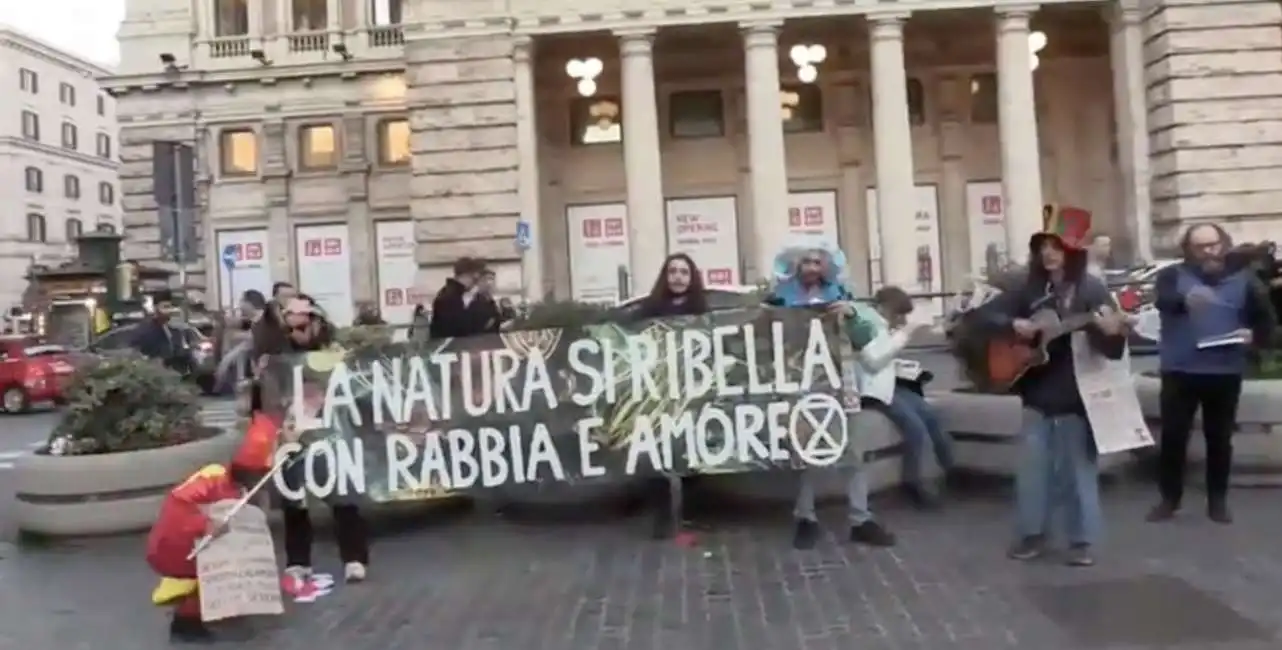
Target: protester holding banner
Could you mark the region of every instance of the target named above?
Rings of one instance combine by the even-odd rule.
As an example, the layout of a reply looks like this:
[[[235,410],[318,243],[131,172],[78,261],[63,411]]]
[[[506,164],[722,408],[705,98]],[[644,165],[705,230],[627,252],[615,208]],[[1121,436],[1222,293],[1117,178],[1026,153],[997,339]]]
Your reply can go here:
[[[212,640],[212,635],[202,620],[195,559],[189,556],[202,536],[219,534],[219,525],[207,515],[206,508],[222,500],[240,498],[243,489],[253,484],[256,476],[271,469],[276,425],[256,420],[250,427],[229,468],[223,465],[210,465],[200,469],[172,490],[164,500],[147,540],[146,559],[149,565],[162,579],[152,593],[153,604],[173,608],[173,616],[170,629],[171,640],[182,642],[200,642]]]
[[[1213,223],[1189,227],[1182,240],[1184,262],[1161,269],[1155,280],[1156,304],[1161,322],[1159,347],[1161,372],[1160,415],[1162,424],[1159,463],[1160,503],[1147,515],[1150,521],[1166,521],[1175,516],[1181,505],[1187,447],[1195,415],[1200,407],[1207,455],[1206,478],[1209,517],[1220,524],[1232,523],[1227,501],[1236,413],[1251,344],[1269,345],[1277,322],[1266,288],[1250,268],[1226,258],[1232,246],[1228,233]]]
[[[1022,456],[1016,475],[1016,541],[1007,554],[1013,559],[1030,560],[1046,553],[1047,526],[1055,511],[1062,507],[1066,511],[1069,550],[1066,562],[1071,566],[1093,565],[1092,547],[1103,532],[1098,483],[1098,454],[1078,384],[1071,338],[1059,325],[1075,321],[1083,323],[1090,349],[1111,359],[1121,359],[1125,350],[1124,322],[1102,281],[1086,272],[1087,256],[1083,248],[1090,225],[1090,213],[1075,209],[1057,210],[1049,207],[1044,214],[1045,230],[1031,237],[1029,244],[1030,257],[1024,286],[1004,293],[980,308],[991,330],[987,335],[1025,341],[1030,350],[1043,345],[1048,356],[1045,363],[1027,369],[1015,385],[1025,409],[1022,437]]]
[[[346,579],[352,582],[365,580],[369,559],[368,536],[366,523],[357,504],[334,502],[331,506],[334,532]],[[313,300],[305,296],[301,296],[284,307],[283,317],[289,343],[283,352],[296,354],[324,349],[333,344],[333,326],[320,313]],[[312,550],[314,534],[306,503],[285,499],[282,504],[287,575],[296,581],[306,581],[312,574]],[[302,490],[306,483],[306,468],[301,462],[283,469],[282,481],[293,491]],[[288,424],[281,436],[291,440],[293,432]],[[316,411],[320,410],[320,404],[316,404]]]
[[[496,274],[492,269],[486,268],[481,273],[473,290],[473,296],[466,308],[470,315],[470,320],[480,324],[483,332],[493,333],[499,331],[504,319],[500,311],[499,306],[493,295],[493,291],[496,281]]]
[[[765,300],[766,304],[784,307],[806,307],[822,309],[842,317],[852,344],[857,351],[877,339],[877,329],[861,316],[855,305],[853,296],[844,284],[845,254],[834,246],[791,246],[775,257],[775,285]],[[857,464],[847,470],[849,477],[847,487],[849,530],[849,541],[880,547],[893,546],[896,542],[895,536],[875,521],[868,505],[868,489],[866,476]],[[802,469],[799,490],[793,512],[796,521],[794,548],[812,549],[818,541],[820,530],[815,509],[815,492],[810,472]]]
[[[942,470],[947,474],[953,467],[953,450],[951,437],[942,427],[937,415],[921,394],[898,382],[894,359],[908,343],[908,337],[891,338],[891,331],[912,327],[907,320],[915,309],[911,297],[900,288],[891,286],[878,290],[874,296],[874,309],[860,307],[860,314],[877,329],[877,338],[887,340],[883,350],[875,350],[877,346],[869,345],[862,349],[858,377],[859,392],[865,406],[885,413],[899,431],[905,442],[903,474],[904,486],[910,498],[920,508],[932,508],[938,505],[938,491],[923,485],[922,468],[926,448],[931,448]]]
[[[453,276],[447,279],[434,298],[431,309],[430,338],[435,339],[473,336],[487,331],[484,316],[469,308],[477,296],[478,283],[486,270],[484,262],[476,258],[464,257],[456,261],[453,268]]]
[[[641,320],[664,317],[701,315],[708,311],[702,273],[691,257],[684,253],[676,253],[667,258],[647,297],[642,302],[636,316]],[[666,476],[656,476],[646,480],[647,502],[653,513],[653,535],[655,539],[667,539],[675,534],[681,523],[681,513],[685,513],[684,495],[694,477],[689,476],[670,479]],[[675,488],[677,502],[673,502]],[[674,487],[671,480],[678,481]]]

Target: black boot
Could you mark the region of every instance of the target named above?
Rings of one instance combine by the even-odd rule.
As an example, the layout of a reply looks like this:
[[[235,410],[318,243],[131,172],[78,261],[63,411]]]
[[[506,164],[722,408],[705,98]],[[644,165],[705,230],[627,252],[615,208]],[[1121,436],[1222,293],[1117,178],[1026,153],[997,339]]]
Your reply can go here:
[[[213,634],[199,617],[192,617],[175,615],[171,621],[170,632],[171,642],[182,643],[211,643],[216,640]]]

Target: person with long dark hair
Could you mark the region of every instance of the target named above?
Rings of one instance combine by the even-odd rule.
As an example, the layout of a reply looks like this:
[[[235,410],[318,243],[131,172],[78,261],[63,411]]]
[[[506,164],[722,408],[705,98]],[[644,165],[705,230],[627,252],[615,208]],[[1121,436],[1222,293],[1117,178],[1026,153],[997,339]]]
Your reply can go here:
[[[1085,331],[1084,353],[1120,360],[1125,352],[1124,316],[1118,311],[1102,279],[1088,273],[1085,247],[1091,221],[1089,212],[1070,208],[1059,210],[1049,206],[1044,213],[1044,230],[1030,237],[1027,275],[1023,287],[1007,292],[980,308],[994,334],[1011,334],[1032,344],[1046,344],[1049,358],[1045,364],[1029,369],[1015,385],[1025,411],[1021,436],[1022,451],[1016,477],[1016,540],[1007,554],[1014,560],[1030,560],[1046,553],[1047,526],[1056,510],[1062,508],[1066,513],[1069,548],[1066,563],[1073,567],[1093,565],[1092,546],[1099,541],[1103,523],[1098,488],[1098,454],[1076,378],[1074,343],[1068,335],[1046,340],[1035,316],[1051,310],[1060,319],[1083,314],[1095,314]]]
[[[698,267],[691,257],[683,252],[668,256],[649,294],[642,302],[637,315],[640,320],[675,316],[690,316],[703,314],[708,311],[703,279]],[[647,480],[645,490],[648,504],[653,516],[653,535],[657,540],[673,537],[678,531],[684,510],[684,495],[692,477],[682,477],[675,479],[660,474]]]

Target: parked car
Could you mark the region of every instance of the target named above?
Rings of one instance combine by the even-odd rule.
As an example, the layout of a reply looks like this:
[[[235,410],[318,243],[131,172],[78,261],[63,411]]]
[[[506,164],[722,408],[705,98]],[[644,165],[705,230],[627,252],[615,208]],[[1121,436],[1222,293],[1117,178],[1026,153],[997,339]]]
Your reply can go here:
[[[33,404],[44,402],[61,403],[66,385],[74,369],[69,359],[71,352],[62,346],[45,344],[38,338],[26,336],[0,336],[0,408],[7,413],[22,413],[28,411]]]
[[[182,334],[184,347],[188,355],[185,366],[187,378],[195,382],[204,393],[212,394],[217,390],[216,371],[218,362],[216,357],[214,342],[197,328],[183,321],[171,320],[168,324]],[[89,353],[107,355],[133,349],[139,322],[114,328],[99,337],[88,349]]]

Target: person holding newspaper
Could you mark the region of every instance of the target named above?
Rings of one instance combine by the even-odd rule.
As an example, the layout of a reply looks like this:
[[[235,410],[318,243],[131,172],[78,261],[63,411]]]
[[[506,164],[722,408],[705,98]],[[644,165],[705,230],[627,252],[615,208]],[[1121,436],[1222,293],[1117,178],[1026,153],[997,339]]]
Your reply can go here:
[[[1188,228],[1181,241],[1185,261],[1161,270],[1155,279],[1156,305],[1161,321],[1159,346],[1161,379],[1159,402],[1161,425],[1159,463],[1160,502],[1149,512],[1148,521],[1158,522],[1172,519],[1181,507],[1187,448],[1195,415],[1200,407],[1207,455],[1206,474],[1208,518],[1226,525],[1233,521],[1226,499],[1232,462],[1232,438],[1236,425],[1236,412],[1252,344],[1268,345],[1277,323],[1267,289],[1250,268],[1228,259],[1232,244],[1227,231],[1215,224],[1200,224]]]
[[[1078,384],[1071,336],[1053,337],[1052,330],[1036,324],[1050,316],[1062,321],[1075,316],[1086,322],[1086,343],[1093,353],[1120,360],[1125,352],[1125,322],[1114,306],[1104,282],[1087,272],[1086,237],[1090,227],[1090,214],[1082,210],[1058,211],[1049,207],[1044,213],[1045,228],[1029,240],[1030,259],[1023,287],[1005,292],[979,309],[996,336],[1009,333],[1032,344],[1044,344],[1049,358],[1044,364],[1028,369],[1015,385],[1024,407],[1021,459],[1016,473],[1016,540],[1007,555],[1014,560],[1032,560],[1047,552],[1047,527],[1056,510],[1062,508],[1066,514],[1069,548],[1065,562],[1071,566],[1093,566],[1092,548],[1102,533],[1102,516],[1098,486],[1098,452]]]

